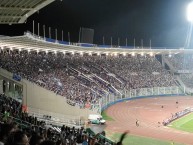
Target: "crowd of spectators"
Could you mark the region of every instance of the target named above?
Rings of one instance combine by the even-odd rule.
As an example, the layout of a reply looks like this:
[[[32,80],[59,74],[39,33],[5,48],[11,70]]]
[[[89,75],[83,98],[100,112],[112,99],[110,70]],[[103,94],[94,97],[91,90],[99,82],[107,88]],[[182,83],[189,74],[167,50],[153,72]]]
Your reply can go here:
[[[192,84],[193,80],[193,74],[191,73],[189,74],[180,74],[179,76],[182,81],[183,81],[186,86],[186,87],[191,88],[193,88],[193,82]]]
[[[106,96],[110,93],[114,94],[114,95],[118,94],[120,90],[127,90],[141,88],[161,87],[176,86],[175,80],[162,66],[158,60],[154,57],[147,55],[126,56],[120,55],[112,56],[100,55],[94,55],[84,54],[84,56],[77,54],[68,54],[48,52],[24,51],[5,49],[0,51],[0,67],[5,69],[41,86],[47,89],[65,97],[76,105],[84,107],[87,106],[92,106],[89,104],[98,104],[101,97]]]
[[[179,77],[183,82],[186,86],[186,87],[193,88],[193,63],[190,62],[193,62],[193,55],[191,54],[177,54],[175,55],[169,56],[167,55],[165,56],[169,61],[175,70],[175,73],[180,74],[178,75]]]
[[[165,56],[176,70],[193,70],[193,63],[189,63],[192,62],[193,62],[193,55],[191,54],[176,54],[174,55],[167,55]]]
[[[99,138],[99,134],[94,135],[90,134],[82,127],[81,128],[69,127],[63,125],[61,128],[57,127],[53,127],[52,125],[46,125],[44,121],[38,121],[38,119],[28,115],[26,112],[22,112],[21,104],[18,102],[2,94],[0,94],[0,106],[1,104],[0,112],[1,110],[0,119],[0,145],[55,145],[112,145],[112,141],[111,144],[108,139],[103,138],[103,139]],[[101,133],[104,137],[105,135],[105,131]]]

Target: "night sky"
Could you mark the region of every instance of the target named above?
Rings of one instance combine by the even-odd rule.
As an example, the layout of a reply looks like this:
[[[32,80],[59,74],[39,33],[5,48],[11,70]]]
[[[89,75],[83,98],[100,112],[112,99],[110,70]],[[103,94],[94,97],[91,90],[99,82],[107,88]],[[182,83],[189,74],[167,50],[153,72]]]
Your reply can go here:
[[[95,33],[94,38],[94,44],[102,44],[103,35],[105,39],[105,44],[110,44],[110,38],[113,37],[113,44],[117,46],[117,42],[118,36],[120,39],[120,45],[125,45],[125,40],[127,36],[129,46],[133,44],[134,37],[136,41],[136,46],[141,44],[141,40],[142,38],[145,46],[149,46],[149,40],[152,39],[152,46],[167,47],[183,47],[186,39],[188,28],[189,23],[187,22],[186,15],[186,8],[190,0],[56,0],[56,1],[42,9],[37,13],[33,15],[27,20],[26,24],[8,25],[0,25],[0,35],[22,35],[24,31],[29,30],[32,32],[32,21],[34,20],[36,24],[36,34],[37,32],[37,24],[39,21],[41,29],[40,34],[43,35],[43,30],[42,25],[46,25],[47,30],[46,34],[48,38],[48,29],[49,25],[52,29],[58,28],[58,39],[61,39],[61,31],[64,30],[64,40],[68,41],[68,32],[70,32],[71,41],[78,42],[79,31],[80,27],[93,28]],[[54,37],[54,29],[52,35]]]

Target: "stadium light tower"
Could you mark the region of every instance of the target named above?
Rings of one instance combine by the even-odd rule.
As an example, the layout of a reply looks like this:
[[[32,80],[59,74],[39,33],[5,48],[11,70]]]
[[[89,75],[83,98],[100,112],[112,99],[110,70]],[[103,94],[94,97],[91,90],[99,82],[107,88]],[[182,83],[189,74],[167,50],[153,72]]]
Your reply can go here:
[[[187,9],[187,19],[190,23],[189,26],[186,40],[185,44],[185,48],[189,48],[191,43],[192,34],[193,22],[193,0],[190,0],[192,1],[188,4]]]
[[[193,1],[191,1],[187,8],[187,18],[190,23],[193,23]]]

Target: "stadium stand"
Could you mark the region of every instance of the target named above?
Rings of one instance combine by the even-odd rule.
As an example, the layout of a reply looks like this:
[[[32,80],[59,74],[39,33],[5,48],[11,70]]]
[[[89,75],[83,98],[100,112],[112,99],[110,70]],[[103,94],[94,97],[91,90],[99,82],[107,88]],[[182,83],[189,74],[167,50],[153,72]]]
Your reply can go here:
[[[52,141],[54,145],[56,144],[59,145],[59,144],[66,145],[81,144],[87,139],[86,141],[91,145],[98,144],[105,144],[109,145],[114,144],[113,142],[105,138],[104,133],[96,135],[90,129],[86,130],[83,128],[79,128],[63,126],[61,127],[51,125],[47,125],[44,121],[39,121],[36,117],[30,116],[25,112],[22,112],[22,104],[2,94],[0,94],[0,109],[1,113],[0,118],[0,143],[3,144],[11,145],[18,144],[25,144],[36,145],[42,143],[40,142],[48,141]],[[24,142],[23,138],[25,135],[27,139]]]
[[[173,65],[169,68],[173,68],[174,69],[173,71],[179,78],[179,79],[184,83],[180,85],[184,85],[188,88],[193,88],[192,82],[193,80],[193,74],[192,76],[193,70],[193,64],[189,62],[193,62],[193,55],[191,54],[177,54],[175,55],[171,55],[173,56],[166,55],[165,58],[169,61],[170,65]]]
[[[73,106],[78,106],[81,108],[90,108],[94,104],[99,104],[100,99],[108,96],[109,100],[105,100],[104,104],[106,105],[111,101],[117,101],[109,99],[109,94],[116,96],[120,95],[124,91],[130,91],[131,95],[133,90],[135,90],[135,96],[141,92],[136,89],[143,89],[146,94],[155,91],[154,88],[157,87],[157,95],[163,92],[167,95],[167,90],[163,87],[167,87],[171,93],[168,94],[175,94],[176,92],[172,93],[172,87],[177,87],[178,85],[175,78],[168,70],[166,70],[160,60],[155,56],[148,53],[143,54],[137,53],[134,55],[131,54],[117,53],[113,47],[111,54],[105,51],[102,53],[92,51],[84,52],[90,47],[82,48],[83,46],[64,44],[64,45],[53,40],[48,40],[27,34],[27,35],[15,37],[1,38],[0,42],[1,46],[0,53],[0,67],[12,73],[13,73],[13,79],[19,81],[23,78],[44,88],[62,96],[67,98],[67,103]],[[10,119],[18,122],[25,133],[30,137],[34,135],[34,131],[40,136],[41,140],[53,140],[56,142],[63,142],[63,144],[81,144],[87,140],[96,144],[115,144],[101,135],[95,135],[91,130],[77,129],[73,127],[68,127],[62,128],[46,124],[52,117],[46,114],[43,115],[43,119],[36,118],[32,115],[25,112],[21,113],[22,105],[4,95],[0,95],[3,104],[1,113],[2,121],[7,123]],[[50,128],[46,135],[44,137],[46,128]],[[101,47],[99,51],[104,51]]]
[[[23,51],[15,50],[5,49],[0,52],[0,67],[5,69],[24,78],[58,94],[65,97],[69,100],[75,103],[69,103],[72,105],[76,105],[82,107],[90,106],[88,104],[94,104],[98,103],[99,99],[106,96],[110,93],[115,95],[121,93],[119,91],[133,89],[142,88],[161,87],[176,86],[175,80],[162,66],[154,57],[148,56],[144,56],[138,55],[134,57],[114,56],[95,56],[75,54],[76,55],[68,54],[64,55],[63,53],[51,53],[31,51]]]

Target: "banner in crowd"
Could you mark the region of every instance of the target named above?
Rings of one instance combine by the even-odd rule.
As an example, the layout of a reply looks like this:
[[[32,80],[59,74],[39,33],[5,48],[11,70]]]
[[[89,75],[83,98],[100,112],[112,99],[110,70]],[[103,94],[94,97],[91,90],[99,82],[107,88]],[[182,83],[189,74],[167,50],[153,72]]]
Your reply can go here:
[[[177,73],[193,73],[193,71],[189,70],[177,70]]]
[[[22,105],[22,112],[28,112],[28,107],[26,105]]]
[[[159,75],[161,73],[157,72],[152,72],[153,75]]]
[[[21,76],[20,76],[15,73],[13,73],[13,79],[17,81],[21,81]]]

